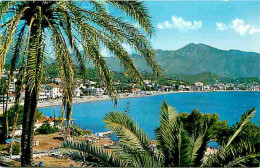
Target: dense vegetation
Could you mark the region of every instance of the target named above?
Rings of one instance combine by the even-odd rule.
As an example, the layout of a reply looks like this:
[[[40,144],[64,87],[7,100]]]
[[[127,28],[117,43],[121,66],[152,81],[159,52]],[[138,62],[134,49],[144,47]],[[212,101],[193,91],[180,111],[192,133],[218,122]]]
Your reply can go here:
[[[11,107],[9,107],[11,108],[7,110],[9,115],[8,114],[9,126],[13,126],[14,122],[15,114],[15,107],[13,106]],[[18,108],[17,113],[18,111],[19,116],[17,122],[17,126],[20,126],[21,125],[23,121],[23,117],[24,113],[23,114],[24,106],[20,105]],[[42,118],[43,116],[42,112],[41,112],[38,110],[37,109],[36,115],[36,119],[38,120]]]
[[[83,129],[79,126],[75,124],[71,124],[70,127],[71,132],[71,136],[76,136],[76,137],[90,135],[93,133],[91,131],[87,129],[85,130]]]
[[[234,78],[230,77],[222,77],[218,75],[208,72],[204,72],[196,74],[181,74],[167,75],[159,77],[159,78],[147,72],[142,72],[142,75],[144,79],[150,80],[160,85],[165,85],[170,86],[175,84],[179,85],[182,84],[187,85],[192,84],[195,82],[202,82],[205,84],[226,83],[241,84],[248,84],[246,85],[255,84],[260,84],[260,79],[255,77]],[[79,71],[79,67],[75,64],[74,69],[76,78],[81,79],[86,81],[89,80],[97,82],[100,82],[99,77],[96,69],[88,69],[87,75],[82,75]],[[52,82],[51,80],[52,78],[56,78],[58,77],[57,64],[53,62],[53,63],[46,65],[45,71],[44,74],[44,82]],[[123,73],[117,72],[113,72],[113,75],[114,81],[124,84],[132,83],[137,82]]]
[[[113,152],[109,150],[80,141],[68,140],[61,145],[65,148],[74,149],[71,153],[72,158],[88,166],[139,167],[188,167],[192,166],[197,167],[219,167],[254,166],[258,166],[260,162],[260,152],[258,147],[260,139],[255,138],[251,139],[255,135],[245,135],[252,131],[256,131],[249,122],[255,113],[255,108],[248,111],[243,114],[238,122],[232,127],[227,126],[227,130],[232,129],[230,133],[225,135],[225,140],[221,138],[217,131],[219,123],[226,125],[226,123],[221,122],[216,114],[203,114],[195,109],[190,114],[184,113],[177,114],[174,108],[164,102],[161,106],[160,115],[160,122],[159,126],[155,131],[155,136],[157,141],[156,148],[150,139],[147,135],[129,115],[129,113],[123,112],[111,112],[105,116],[104,120],[106,127],[113,131],[119,139],[117,143],[111,147]],[[210,154],[206,153],[207,146],[212,138],[217,139],[221,146],[216,153]],[[259,126],[257,134],[259,134]]]
[[[221,77],[215,74],[208,72],[201,72],[203,73],[196,74],[190,75],[192,74],[187,75],[183,74],[179,74],[173,75],[180,79],[187,82],[189,84],[193,84],[195,82],[203,82],[205,84],[214,84],[220,82],[221,82]]]
[[[190,132],[192,132],[192,128],[195,127],[201,129],[203,129],[197,125],[192,125],[195,121],[200,125],[202,125],[204,121],[207,121],[207,124],[208,134],[212,135],[209,138],[215,141],[219,144],[222,145],[227,143],[229,136],[234,134],[237,128],[238,128],[239,122],[234,123],[233,125],[229,125],[227,120],[221,121],[219,120],[219,116],[216,114],[202,114],[199,110],[195,109],[190,114],[183,112],[178,114],[179,121],[180,120],[183,124],[185,129],[189,131]],[[260,153],[260,123],[256,124],[257,123],[248,122],[244,127],[243,129],[234,141],[234,142],[242,140],[248,140],[252,142],[254,142],[255,146],[254,146],[258,153]]]
[[[15,143],[17,144],[14,144],[12,151],[12,155],[19,155],[21,151],[21,145],[19,143]],[[8,146],[7,149],[8,153],[10,153],[10,146]]]
[[[39,127],[41,128],[38,128],[35,132],[35,134],[39,134],[37,133],[42,134],[46,134],[55,133],[59,131],[59,130],[55,125],[53,126],[50,124],[48,120],[46,120],[44,124]]]

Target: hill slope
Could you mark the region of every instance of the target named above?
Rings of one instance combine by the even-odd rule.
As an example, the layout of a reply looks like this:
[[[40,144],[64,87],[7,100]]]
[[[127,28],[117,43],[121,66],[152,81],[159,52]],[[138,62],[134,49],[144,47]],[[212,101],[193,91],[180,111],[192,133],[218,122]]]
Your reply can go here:
[[[256,77],[260,78],[260,54],[252,52],[246,52],[238,50],[222,50],[203,44],[195,44],[191,43],[184,47],[174,51],[156,50],[156,59],[168,75],[185,74],[198,74],[204,72],[209,72],[220,76],[231,77]],[[131,55],[132,58],[140,71],[150,71],[150,68],[146,64],[143,58],[138,55]],[[109,67],[113,71],[121,72],[124,70],[120,65],[118,60],[114,57],[106,57]],[[87,61],[87,67],[92,68],[93,66],[91,61]]]
[[[156,50],[156,59],[162,67],[165,70],[166,74],[196,74],[204,72],[210,72],[221,76],[232,77],[256,77],[260,78],[260,54],[252,52],[246,52],[238,50],[222,50],[203,44],[194,44],[192,43],[180,49],[172,51]],[[133,55],[132,57],[137,66],[140,71],[146,70],[150,70],[143,59],[137,55]],[[116,58],[112,57],[107,58],[107,59],[111,69],[114,71],[121,71],[123,70],[120,65]]]

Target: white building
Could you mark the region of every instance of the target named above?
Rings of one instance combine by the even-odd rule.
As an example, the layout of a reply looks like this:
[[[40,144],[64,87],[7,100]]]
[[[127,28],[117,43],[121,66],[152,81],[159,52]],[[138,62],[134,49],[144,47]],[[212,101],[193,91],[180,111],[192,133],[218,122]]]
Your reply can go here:
[[[9,92],[11,93],[15,93],[15,84],[17,80],[14,78],[12,78],[10,83]]]
[[[132,88],[131,91],[133,94],[141,94],[141,89],[137,88]]]
[[[45,91],[45,95],[49,98],[53,98],[52,99],[58,98],[62,96],[62,94],[60,90],[60,87],[58,85],[54,84],[50,83],[52,84],[48,84],[42,85],[42,89],[44,93]]]
[[[48,99],[49,97],[50,99],[50,92],[46,91],[42,89],[41,89],[39,93],[39,101],[44,101]]]
[[[204,84],[201,82],[195,82],[192,86],[192,88],[190,89],[197,91],[203,91],[204,89]]]
[[[211,90],[211,86],[209,85],[205,85],[204,88],[205,91],[207,91]]]
[[[104,90],[102,88],[88,87],[90,88],[86,88],[86,90],[90,95],[99,96],[104,94]]]
[[[82,91],[79,86],[75,86],[74,94],[76,97],[80,97],[82,93]]]

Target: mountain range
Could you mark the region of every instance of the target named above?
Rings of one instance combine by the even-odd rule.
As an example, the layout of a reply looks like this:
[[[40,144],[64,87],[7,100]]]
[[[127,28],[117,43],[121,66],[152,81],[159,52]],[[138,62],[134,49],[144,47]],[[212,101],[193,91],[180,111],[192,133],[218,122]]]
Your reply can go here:
[[[196,74],[204,72],[209,72],[225,77],[256,77],[260,78],[260,54],[253,52],[248,52],[237,50],[223,50],[219,49],[203,44],[198,44],[190,43],[184,47],[177,50],[156,50],[156,59],[163,69],[165,73],[169,75],[180,74]],[[135,63],[137,67],[140,71],[150,71],[150,68],[146,64],[144,60],[141,56],[137,55],[133,55],[131,56]],[[107,59],[110,69],[114,71],[121,72],[124,70],[120,65],[118,60],[114,57],[107,57]],[[91,62],[88,62],[89,66],[91,66]]]
[[[164,70],[165,74],[170,75],[175,75],[179,74],[190,75],[206,72],[212,73],[217,75],[221,77],[233,77],[237,78],[246,77],[255,77],[260,78],[260,54],[253,52],[248,52],[237,50],[223,50],[219,49],[203,44],[198,44],[190,43],[182,48],[175,50],[156,50],[156,54],[155,58]],[[139,70],[142,72],[146,71],[151,71],[150,67],[146,65],[146,63],[140,55],[135,54],[130,56],[131,57]],[[124,68],[120,66],[120,64],[116,57],[106,57],[109,67],[113,71],[119,72],[123,72]],[[93,68],[92,62],[87,60],[87,68]],[[52,57],[50,62],[54,61]]]

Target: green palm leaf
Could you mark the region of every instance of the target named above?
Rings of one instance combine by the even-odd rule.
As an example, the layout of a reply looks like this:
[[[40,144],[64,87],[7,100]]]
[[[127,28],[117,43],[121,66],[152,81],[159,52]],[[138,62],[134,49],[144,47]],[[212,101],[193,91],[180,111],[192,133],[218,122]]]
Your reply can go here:
[[[230,137],[230,138],[225,146],[223,150],[227,149],[232,142],[236,137],[242,130],[245,125],[254,117],[256,110],[256,108],[254,108],[246,112],[241,116],[239,124],[238,124],[236,132],[234,133],[232,137]]]
[[[235,164],[232,161],[240,158],[246,156],[251,153],[251,154],[254,153],[254,147],[251,145],[255,145],[251,142],[240,140],[237,142],[233,142],[233,141],[237,136],[243,129],[243,128],[250,120],[254,115],[256,111],[255,112],[255,108],[252,109],[246,112],[241,116],[240,121],[237,126],[237,130],[235,132],[229,139],[227,143],[222,147],[220,149],[217,154],[212,155],[207,159],[203,162],[202,166],[222,166],[230,164]]]
[[[92,145],[89,143],[79,141],[67,140],[68,141],[64,141],[61,146],[63,148],[68,148],[78,150],[78,152],[72,152],[72,155],[77,155],[77,156],[73,158],[84,162],[89,160],[95,163],[97,163],[103,166],[121,167],[125,166],[125,163],[117,158],[113,153],[109,152],[101,147],[96,146]]]
[[[104,121],[107,125],[105,126],[109,129],[113,130],[118,138],[120,138],[120,143],[126,146],[143,151],[144,150],[148,152],[153,152],[151,148],[150,147],[151,145],[150,140],[144,131],[140,129],[138,125],[134,122],[132,118],[127,115],[128,114],[122,113],[111,112],[105,116]]]

